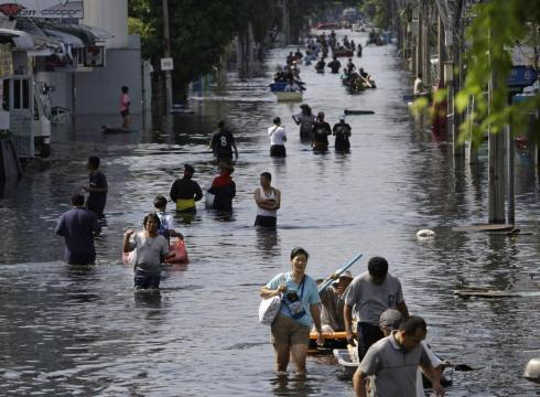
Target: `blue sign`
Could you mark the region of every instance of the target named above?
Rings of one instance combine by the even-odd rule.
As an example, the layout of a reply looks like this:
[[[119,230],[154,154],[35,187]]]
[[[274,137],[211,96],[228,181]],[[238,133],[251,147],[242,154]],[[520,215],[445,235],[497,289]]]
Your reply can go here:
[[[537,72],[533,67],[529,66],[513,66],[510,75],[507,79],[507,86],[514,87],[524,87],[532,85],[536,81],[537,77]]]

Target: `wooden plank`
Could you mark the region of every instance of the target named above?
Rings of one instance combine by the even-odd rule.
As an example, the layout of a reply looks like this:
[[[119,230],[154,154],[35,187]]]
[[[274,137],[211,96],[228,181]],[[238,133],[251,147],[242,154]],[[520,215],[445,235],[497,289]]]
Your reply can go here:
[[[475,225],[465,226],[453,227],[451,231],[462,232],[478,232],[501,231],[510,231],[514,229],[514,225],[508,224],[484,224],[480,225]]]
[[[455,290],[452,292],[456,295],[463,297],[472,297],[495,298],[523,297],[540,297],[540,291],[523,291],[501,290],[495,290],[473,289],[465,289],[461,290]]]

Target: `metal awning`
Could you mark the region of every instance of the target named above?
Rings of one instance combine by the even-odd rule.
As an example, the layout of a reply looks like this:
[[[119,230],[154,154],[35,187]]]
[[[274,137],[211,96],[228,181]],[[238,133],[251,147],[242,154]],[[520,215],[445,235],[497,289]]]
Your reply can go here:
[[[85,46],[84,42],[81,39],[74,35],[57,30],[47,28],[42,30],[49,36],[53,38],[72,48],[84,48]]]
[[[55,54],[60,54],[64,52],[63,43],[60,41],[46,35],[43,31],[33,20],[26,18],[21,18],[16,20],[16,27],[29,35],[33,42],[33,48],[21,48],[22,49],[27,50],[29,56],[49,56]],[[17,48],[20,48],[17,44],[16,43]]]
[[[34,48],[34,42],[29,34],[25,32],[18,30],[12,29],[0,28],[0,40],[3,43],[11,43],[17,48],[23,50],[29,50]]]
[[[42,29],[51,30],[68,34],[76,37],[84,43],[84,46],[94,46],[99,43],[103,42],[114,37],[113,34],[103,29],[81,24],[76,24],[56,23],[48,21],[38,22]]]

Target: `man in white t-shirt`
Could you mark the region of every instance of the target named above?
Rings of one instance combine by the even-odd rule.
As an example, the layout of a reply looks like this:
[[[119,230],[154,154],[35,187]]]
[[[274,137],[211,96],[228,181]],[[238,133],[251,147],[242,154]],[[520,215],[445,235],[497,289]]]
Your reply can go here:
[[[414,82],[413,89],[413,94],[416,96],[425,95],[426,93],[425,88],[423,84],[422,78],[422,74],[420,72],[417,76],[417,77]]]
[[[273,121],[273,126],[268,129],[268,135],[270,138],[270,145],[271,143],[270,152],[270,157],[286,157],[286,150],[284,145],[287,139],[285,129],[281,125],[281,121],[279,117],[275,117]]]

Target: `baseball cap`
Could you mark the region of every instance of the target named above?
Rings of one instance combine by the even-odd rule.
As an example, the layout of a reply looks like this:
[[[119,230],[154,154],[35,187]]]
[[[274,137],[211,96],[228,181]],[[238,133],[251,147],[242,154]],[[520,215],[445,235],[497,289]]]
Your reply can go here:
[[[381,326],[387,327],[393,330],[397,330],[402,320],[402,315],[398,310],[392,309],[387,309],[380,315],[379,322]]]
[[[347,278],[352,279],[354,278],[351,272],[350,271],[346,271],[342,273],[339,277],[339,279],[343,278]]]

